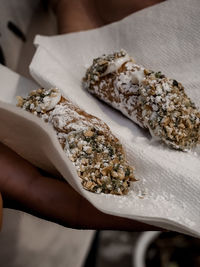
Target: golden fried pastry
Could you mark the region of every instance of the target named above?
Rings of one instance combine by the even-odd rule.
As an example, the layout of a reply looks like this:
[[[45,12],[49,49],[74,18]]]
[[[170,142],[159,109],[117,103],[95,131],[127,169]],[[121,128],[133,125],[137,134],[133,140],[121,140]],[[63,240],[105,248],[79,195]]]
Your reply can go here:
[[[142,127],[148,129],[153,138],[161,140],[169,146],[175,149],[186,150],[193,148],[200,142],[200,113],[194,104],[186,94],[182,85],[175,80],[166,78],[161,72],[154,72],[136,64],[134,60],[123,50],[122,51],[100,57],[93,60],[93,64],[88,69],[82,83],[86,89],[93,94],[113,107],[117,109],[133,121]]]
[[[123,148],[119,141],[111,132],[108,126],[99,119],[85,112],[76,106],[64,97],[58,89],[51,89],[47,90],[43,89],[39,89],[35,91],[32,91],[26,98],[18,97],[18,106],[40,117],[46,122],[51,124],[57,133],[57,137],[64,151],[67,155],[74,165],[81,180],[83,187],[88,190],[93,192],[100,193],[100,192],[121,195],[127,193],[130,185],[130,181],[135,181],[132,167],[128,165]]]

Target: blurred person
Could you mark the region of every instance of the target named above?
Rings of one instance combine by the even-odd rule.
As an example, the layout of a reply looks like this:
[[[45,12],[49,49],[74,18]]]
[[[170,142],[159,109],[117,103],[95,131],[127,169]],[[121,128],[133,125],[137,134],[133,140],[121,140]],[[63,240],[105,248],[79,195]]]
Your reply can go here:
[[[0,142],[0,220],[2,217],[2,198],[4,207],[19,210],[70,228],[81,229],[105,229],[134,231],[155,230],[153,226],[146,225],[132,220],[122,218],[104,214],[95,208],[85,199],[70,187],[66,181],[57,179],[48,174],[42,172]],[[58,33],[66,33],[87,30],[99,27],[120,19],[132,13],[141,9],[158,3],[161,0],[148,0],[144,1],[134,0],[75,0],[71,1],[67,0],[53,0],[48,3],[55,13],[58,27]],[[31,17],[37,6],[39,1],[7,1],[5,0],[0,2],[0,13],[1,17],[0,32],[0,59],[2,64],[6,65],[12,69],[17,71],[17,66],[23,56],[20,52],[26,39],[26,34]],[[49,204],[54,202],[54,206]]]

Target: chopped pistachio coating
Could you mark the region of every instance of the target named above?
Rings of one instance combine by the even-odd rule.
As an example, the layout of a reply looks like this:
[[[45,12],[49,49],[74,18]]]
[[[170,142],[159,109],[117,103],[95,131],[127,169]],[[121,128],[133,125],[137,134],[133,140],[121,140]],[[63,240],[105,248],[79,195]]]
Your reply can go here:
[[[194,104],[186,94],[182,85],[175,80],[169,79],[165,77],[156,78],[154,74],[151,74],[148,79],[144,79],[144,80],[139,88],[140,96],[139,101],[139,105],[141,106],[144,125],[150,130],[151,134],[159,138],[164,142],[173,148],[183,150],[187,150],[195,146],[200,140],[200,112],[196,108]]]
[[[163,142],[172,148],[180,150],[186,151],[194,147],[200,143],[200,113],[194,104],[186,94],[183,85],[175,80],[169,79],[164,75],[160,71],[156,72],[146,69],[142,66],[136,65],[133,59],[123,50],[121,55],[119,52],[94,59],[92,65],[87,71],[83,81],[83,85],[88,91],[118,110],[140,126],[149,130],[152,137]],[[106,68],[103,72],[99,71],[101,61],[106,61]],[[98,78],[92,79],[95,74]]]
[[[119,141],[111,132],[108,126],[99,119],[83,111],[62,96],[58,89],[51,89],[47,90],[43,89],[38,89],[38,90],[31,92],[26,98],[18,97],[18,106],[28,111],[41,118],[52,125],[57,133],[57,137],[64,151],[75,167],[82,184],[85,189],[97,193],[109,193],[118,195],[127,194],[131,181],[136,181],[134,177],[133,168],[127,162],[123,148]]]

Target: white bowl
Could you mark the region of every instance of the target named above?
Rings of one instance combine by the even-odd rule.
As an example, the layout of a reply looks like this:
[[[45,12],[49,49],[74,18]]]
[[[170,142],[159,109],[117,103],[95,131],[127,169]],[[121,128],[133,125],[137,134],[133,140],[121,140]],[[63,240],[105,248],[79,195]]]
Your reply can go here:
[[[137,242],[133,251],[133,257],[132,261],[133,267],[146,267],[145,260],[146,253],[149,246],[160,234],[162,232],[158,231],[150,231],[142,233]]]

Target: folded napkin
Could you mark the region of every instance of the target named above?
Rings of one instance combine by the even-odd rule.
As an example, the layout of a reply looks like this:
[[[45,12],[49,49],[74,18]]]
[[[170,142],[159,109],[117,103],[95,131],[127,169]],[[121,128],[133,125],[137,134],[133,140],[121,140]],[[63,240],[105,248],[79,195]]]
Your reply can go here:
[[[44,127],[43,130],[46,134],[48,140],[45,144],[51,141],[51,153],[45,153],[46,157],[69,182],[77,190],[95,206],[103,212],[124,217],[130,218],[172,230],[193,235],[200,236],[200,148],[188,153],[173,150],[160,143],[152,141],[150,135],[120,113],[102,103],[86,92],[81,86],[81,81],[88,66],[92,63],[92,59],[105,53],[109,53],[123,48],[134,57],[137,63],[154,70],[161,71],[167,76],[182,82],[188,94],[200,108],[200,91],[199,87],[200,81],[200,6],[198,0],[170,0],[136,13],[120,21],[98,29],[83,32],[51,37],[37,36],[35,40],[37,50],[30,67],[31,74],[42,87],[57,87],[61,89],[65,96],[86,111],[102,119],[108,124],[112,131],[120,140],[125,148],[129,162],[136,168],[135,174],[139,181],[132,184],[129,194],[125,196],[117,196],[91,193],[84,190],[79,183],[70,174],[75,173],[72,165],[58,147],[52,132]],[[34,118],[34,122],[38,125],[39,121]],[[53,155],[55,149],[58,156]],[[44,123],[40,124],[41,130]]]

